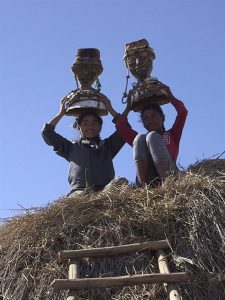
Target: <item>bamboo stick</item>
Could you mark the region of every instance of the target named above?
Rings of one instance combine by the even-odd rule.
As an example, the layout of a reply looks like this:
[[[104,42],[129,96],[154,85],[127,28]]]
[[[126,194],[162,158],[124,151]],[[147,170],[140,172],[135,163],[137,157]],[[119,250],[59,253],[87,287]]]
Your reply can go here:
[[[180,273],[160,274],[151,274],[139,275],[127,276],[109,277],[103,278],[69,279],[57,279],[52,282],[51,285],[54,289],[64,290],[71,289],[78,289],[76,290],[91,288],[108,288],[121,287],[135,285],[140,284],[157,283],[161,282],[162,283],[166,282],[171,283],[180,282],[184,282],[187,280],[185,271]]]
[[[168,244],[166,240],[162,240],[160,241],[151,241],[142,243],[138,243],[125,245],[108,247],[96,248],[85,249],[77,250],[70,250],[60,251],[59,254],[59,258],[63,260],[70,259],[76,259],[86,257],[90,257],[109,256],[120,255],[132,252],[142,251],[147,249],[155,251],[160,249],[164,249],[168,248]]]
[[[164,251],[162,250],[158,250],[157,252],[158,264],[160,272],[160,273],[167,274],[171,274],[170,272],[168,263],[166,255]],[[165,287],[170,300],[182,300],[182,299],[179,295],[176,284],[174,283],[168,283],[164,285],[166,286]]]

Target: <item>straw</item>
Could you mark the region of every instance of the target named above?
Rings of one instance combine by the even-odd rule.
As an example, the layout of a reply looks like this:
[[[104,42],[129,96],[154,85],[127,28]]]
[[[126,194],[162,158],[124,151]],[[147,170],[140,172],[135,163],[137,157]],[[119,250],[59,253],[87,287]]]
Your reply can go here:
[[[167,239],[171,249],[167,252],[172,272],[188,271],[190,278],[190,282],[180,285],[179,290],[184,299],[191,300],[214,300],[224,299],[225,291],[225,216],[225,160],[221,159],[200,161],[178,175],[168,177],[164,184],[157,188],[146,187],[142,188],[135,188],[131,186],[114,187],[106,192],[94,193],[73,198],[63,197],[45,207],[26,209],[24,213],[7,220],[0,228],[0,272],[1,290],[0,299],[7,300],[59,300],[66,299],[67,291],[54,291],[49,284],[55,279],[68,278],[68,263],[59,261],[57,255],[60,250],[67,250],[127,244],[155,240]],[[158,272],[157,261],[153,253],[145,251],[123,256],[81,260],[81,277],[116,276]],[[86,290],[79,292],[79,299],[117,300],[122,299],[149,299],[159,300],[168,299],[162,284],[149,284],[118,289]]]

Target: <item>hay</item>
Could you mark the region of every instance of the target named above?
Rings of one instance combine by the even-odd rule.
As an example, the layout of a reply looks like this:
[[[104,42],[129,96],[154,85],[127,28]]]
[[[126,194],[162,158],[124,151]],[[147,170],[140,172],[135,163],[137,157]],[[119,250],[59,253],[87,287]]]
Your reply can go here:
[[[58,262],[57,256],[58,250],[118,245],[150,240],[158,240],[167,238],[171,246],[168,256],[172,271],[187,271],[191,277],[190,282],[180,285],[180,289],[183,299],[210,300],[224,299],[225,291],[225,255],[225,160],[216,160],[211,162],[197,164],[189,168],[188,172],[180,174],[176,177],[170,176],[161,187],[153,189],[149,188],[137,189],[127,186],[120,189],[115,188],[108,192],[82,196],[75,198],[62,198],[47,207],[26,211],[26,214],[14,217],[1,226],[0,235],[1,242],[0,261],[1,296],[3,300],[61,300],[66,298],[67,291],[53,291],[49,284],[56,278],[67,278],[67,264]],[[110,276],[158,272],[157,260],[148,251],[114,258],[92,259],[85,259],[81,261],[81,277]],[[83,291],[79,292],[79,299],[115,299],[153,299],[157,300],[168,299],[161,284],[153,284],[115,289]]]

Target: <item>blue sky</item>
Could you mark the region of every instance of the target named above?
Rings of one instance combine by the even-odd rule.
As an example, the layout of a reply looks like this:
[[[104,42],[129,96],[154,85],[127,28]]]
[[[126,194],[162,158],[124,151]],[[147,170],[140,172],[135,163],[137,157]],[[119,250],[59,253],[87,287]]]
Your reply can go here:
[[[0,0],[0,92],[1,110],[0,126],[1,148],[0,162],[1,166],[0,177],[0,218],[4,218],[20,212],[16,209],[42,206],[66,194],[70,189],[67,179],[68,166],[66,161],[59,157],[43,141],[40,134],[43,123],[48,121],[58,112],[60,99],[76,87],[71,68],[78,48],[94,47],[99,49],[104,70],[100,77],[102,92],[110,98],[115,109],[121,112],[124,108],[121,99],[125,86],[126,69],[122,60],[125,44],[145,37],[156,54],[152,75],[156,77],[169,86],[176,97],[184,102],[189,112],[181,142],[178,162],[185,167],[196,162],[197,159],[208,158],[221,153],[225,150],[225,89],[224,85],[225,73],[225,2],[221,0],[175,0],[169,1],[135,0],[91,0],[87,1],[49,0]],[[114,160],[116,175],[126,177],[132,182],[135,177],[135,171],[132,159],[132,149],[127,144]],[[56,128],[58,132],[69,139],[73,139],[78,136],[71,127],[74,118],[65,117]],[[173,107],[169,104],[162,107],[166,115],[166,128],[170,129],[176,115]],[[114,126],[111,122],[111,116],[106,116],[101,137],[108,137],[114,130]],[[132,112],[129,119],[133,127],[139,132],[143,131],[138,114]],[[136,80],[131,77],[129,87]]]

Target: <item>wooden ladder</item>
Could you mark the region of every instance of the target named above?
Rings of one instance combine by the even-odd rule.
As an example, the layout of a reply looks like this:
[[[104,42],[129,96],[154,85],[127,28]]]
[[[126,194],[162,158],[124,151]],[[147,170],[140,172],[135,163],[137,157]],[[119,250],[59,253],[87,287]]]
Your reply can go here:
[[[56,279],[50,284],[54,289],[61,290],[69,290],[67,300],[73,300],[77,299],[77,290],[95,288],[112,288],[152,283],[164,283],[167,292],[170,300],[181,300],[181,297],[178,292],[176,284],[188,281],[186,272],[181,272],[171,273],[169,269],[167,258],[164,250],[169,248],[168,242],[164,239],[159,241],[151,241],[139,243],[117,246],[98,248],[93,248],[77,250],[68,250],[59,252],[59,258],[62,260],[69,260],[69,266],[68,279]],[[106,277],[102,278],[79,278],[79,259],[87,257],[92,257],[113,256],[122,255],[133,252],[145,251],[143,250],[148,250],[155,251],[158,263],[160,273],[146,274],[127,276]]]

